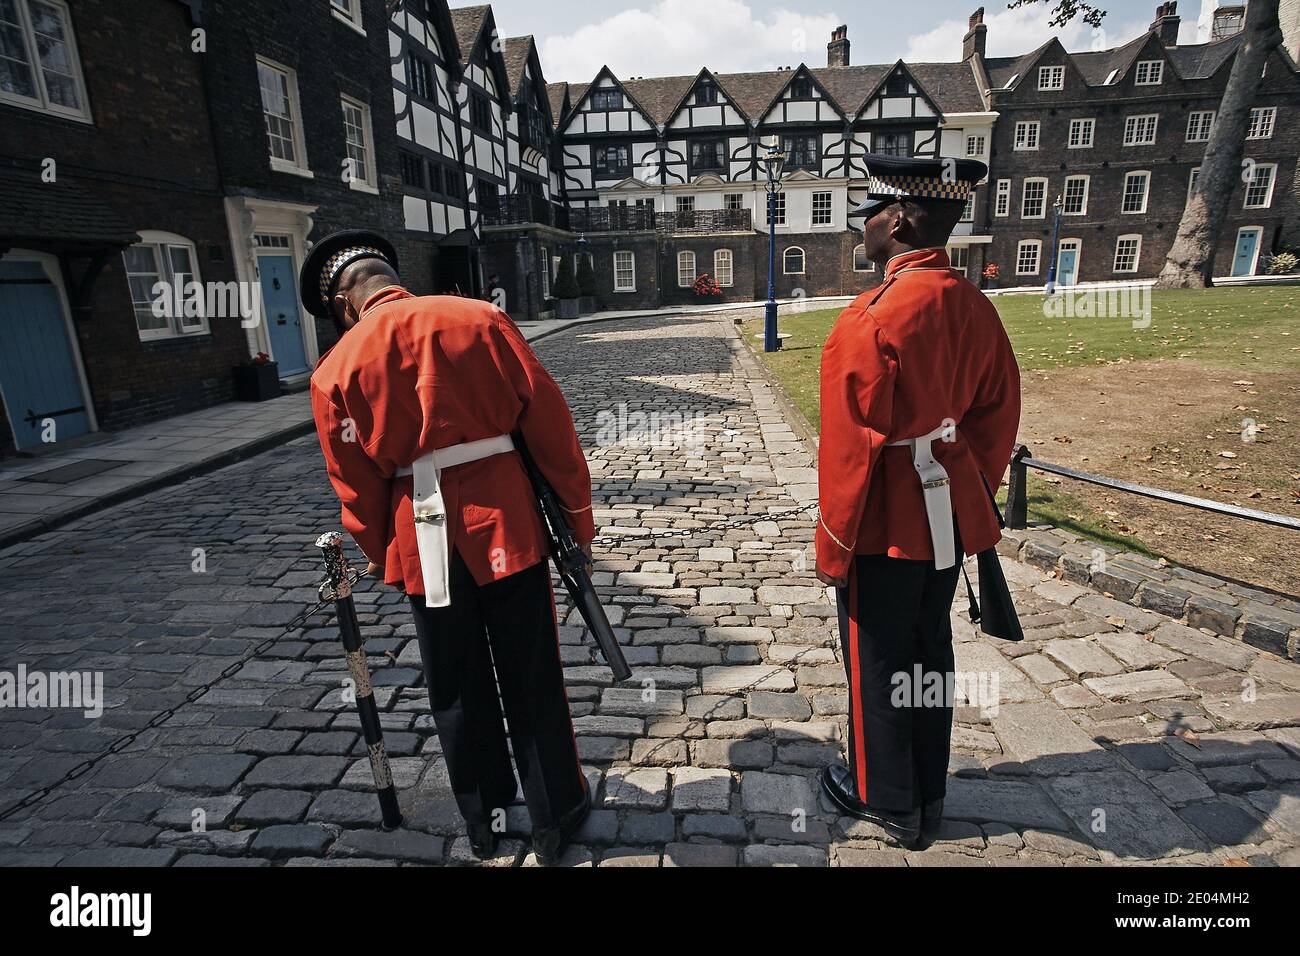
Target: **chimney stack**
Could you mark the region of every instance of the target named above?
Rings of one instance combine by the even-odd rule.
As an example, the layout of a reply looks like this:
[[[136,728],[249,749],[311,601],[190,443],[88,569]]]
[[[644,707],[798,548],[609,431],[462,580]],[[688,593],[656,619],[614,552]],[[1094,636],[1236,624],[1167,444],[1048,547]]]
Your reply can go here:
[[[987,26],[983,23],[984,8],[980,6],[969,18],[969,29],[963,40],[963,60],[968,60],[977,54],[982,60],[986,55]]]
[[[1168,0],[1156,8],[1155,19],[1149,29],[1157,34],[1162,43],[1168,47],[1177,46],[1180,23],[1180,19],[1177,13],[1177,0]]]
[[[847,35],[847,25],[840,25],[832,31],[831,40],[827,46],[827,67],[848,66],[850,62],[850,45]]]

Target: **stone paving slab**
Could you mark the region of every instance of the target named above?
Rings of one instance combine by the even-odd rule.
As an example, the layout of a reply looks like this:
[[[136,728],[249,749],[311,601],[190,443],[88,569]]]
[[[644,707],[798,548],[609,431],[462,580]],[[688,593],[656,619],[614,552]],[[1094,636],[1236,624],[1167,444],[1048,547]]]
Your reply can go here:
[[[1068,541],[1020,532],[1006,540],[1004,566],[1027,632],[1021,645],[986,638],[969,622],[961,599],[952,613],[958,671],[996,691],[992,700],[958,700],[945,822],[939,842],[920,852],[890,848],[870,826],[843,819],[818,794],[817,773],[842,753],[848,706],[831,596],[814,578],[812,512],[789,512],[815,499],[815,459],[759,365],[724,318],[690,316],[592,324],[546,337],[537,350],[568,393],[592,470],[597,525],[596,581],[636,676],[619,686],[592,652],[579,618],[558,593],[561,647],[579,747],[597,806],[563,862],[575,866],[792,866],[1085,865],[1138,862],[1295,864],[1300,853],[1300,667],[1280,650],[1221,632],[1188,611],[1129,604],[1166,571],[1115,559],[1110,597],[1064,572]],[[0,863],[11,865],[473,865],[427,708],[414,633],[402,595],[366,584],[355,594],[406,824],[393,834],[377,830],[371,783],[333,624],[324,614],[288,634],[282,626],[313,600],[320,571],[312,541],[339,520],[312,436],[99,513],[0,551],[0,570],[11,569],[11,611],[0,629],[0,662],[37,672],[97,669],[104,677],[104,710],[0,709],[0,808],[47,784],[54,792],[0,823]],[[510,806],[501,851],[486,866],[532,866],[527,810]],[[64,780],[79,763],[133,730],[139,738],[86,775]],[[609,435],[609,418],[631,422],[646,426]],[[1269,613],[1282,620],[1291,610],[1275,598]],[[166,708],[175,709],[159,727],[145,725]],[[1238,594],[1234,610],[1262,597]]]

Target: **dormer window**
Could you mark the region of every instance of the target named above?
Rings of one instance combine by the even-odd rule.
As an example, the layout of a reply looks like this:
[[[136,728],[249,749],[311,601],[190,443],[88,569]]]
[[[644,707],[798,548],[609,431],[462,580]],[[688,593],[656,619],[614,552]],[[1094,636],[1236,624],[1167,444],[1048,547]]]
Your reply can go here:
[[[809,100],[813,98],[813,88],[811,79],[805,76],[801,76],[793,79],[790,84],[790,98],[797,100]]]
[[[698,85],[695,92],[695,105],[715,105],[717,102],[717,88],[713,83],[706,81]]]
[[[1064,65],[1040,67],[1038,73],[1038,91],[1058,91],[1064,89]]]
[[[1135,85],[1158,85],[1162,83],[1164,60],[1146,60],[1137,62],[1134,81]]]
[[[906,75],[902,73],[895,73],[887,79],[885,92],[887,96],[904,96],[909,94],[909,83]]]

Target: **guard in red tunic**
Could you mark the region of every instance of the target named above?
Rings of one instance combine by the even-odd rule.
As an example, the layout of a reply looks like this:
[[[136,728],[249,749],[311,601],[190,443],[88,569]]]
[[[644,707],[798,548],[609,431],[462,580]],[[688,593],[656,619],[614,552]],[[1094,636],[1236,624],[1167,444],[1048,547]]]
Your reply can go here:
[[[996,309],[983,294],[950,264],[945,248],[970,192],[988,170],[975,160],[870,157],[870,195],[853,213],[865,217],[862,239],[866,256],[884,268],[884,283],[858,297],[840,316],[824,346],[821,365],[819,473],[820,521],[816,536],[817,574],[837,589],[841,641],[849,688],[848,766],[830,766],[821,777],[824,791],[846,813],[876,824],[905,846],[937,834],[945,792],[952,718],[952,696],[924,691],[949,687],[954,661],[949,615],[963,557],[994,547],[1001,535],[990,497],[1009,462],[1020,414],[1018,366]]]
[[[396,253],[386,239],[354,229],[326,237],[316,245],[301,270],[300,295],[309,313],[332,317],[342,332],[340,341],[321,358],[310,381],[313,412],[330,479],[342,503],[342,521],[370,562],[370,571],[405,592],[410,599],[434,717],[452,789],[477,855],[491,855],[517,792],[511,751],[532,821],[534,849],[543,864],[554,860],[590,808],[590,794],[580,765],[563,678],[544,535],[533,491],[510,436],[517,430],[565,508],[582,547],[594,537],[589,473],[564,396],[509,317],[492,303],[451,296],[415,297],[399,284]]]

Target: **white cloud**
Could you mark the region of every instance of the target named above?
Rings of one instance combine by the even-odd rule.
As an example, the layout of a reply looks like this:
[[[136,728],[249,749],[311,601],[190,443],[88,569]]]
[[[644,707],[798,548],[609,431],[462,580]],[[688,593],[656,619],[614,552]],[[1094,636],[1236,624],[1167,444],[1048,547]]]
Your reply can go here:
[[[626,10],[567,34],[544,36],[540,42],[541,59],[548,79],[584,82],[594,77],[602,65],[609,65],[618,77],[695,74],[702,66],[716,72],[736,72],[799,65],[824,66],[825,46],[834,27],[845,21],[833,13],[806,14],[777,9],[766,19],[760,19],[744,0],[661,0],[651,7]]]
[[[1071,51],[1103,50],[1119,46],[1146,32],[1148,22],[1112,25],[1107,17],[1101,29],[1095,29],[1077,19],[1063,28],[1050,27],[1048,23],[1053,2],[1042,2],[996,12],[984,18],[988,30],[986,55],[991,56],[1018,56],[1035,50],[1054,35],[1058,36],[1065,47]],[[932,30],[909,38],[904,60],[918,62],[951,61],[961,57],[963,36],[968,32],[968,21],[964,18],[944,21]]]

